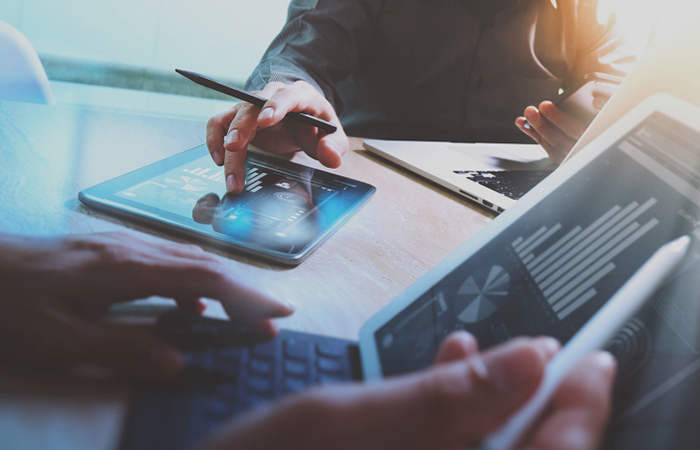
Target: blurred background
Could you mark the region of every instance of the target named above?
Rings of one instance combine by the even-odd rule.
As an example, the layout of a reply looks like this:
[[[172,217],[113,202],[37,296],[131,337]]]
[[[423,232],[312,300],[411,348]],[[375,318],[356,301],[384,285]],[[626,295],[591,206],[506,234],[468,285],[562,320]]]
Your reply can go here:
[[[100,0],[0,0],[0,20],[12,25],[25,35],[37,51],[46,71],[58,103],[155,113],[161,115],[207,117],[230,107],[231,101],[194,101],[176,98],[172,95],[216,99],[228,99],[221,94],[202,88],[174,73],[173,69],[178,67],[206,74],[233,85],[242,86],[270,42],[285,22],[289,0],[121,0],[116,2]],[[166,95],[148,95],[144,93],[158,93]]]
[[[288,0],[124,0],[117,2],[98,0],[0,0],[0,20],[8,23],[21,31],[35,47],[46,70],[58,103],[130,110],[157,114],[204,118],[229,107],[232,102],[219,94],[199,87],[175,74],[172,69],[179,67],[212,76],[233,85],[242,86],[269,43],[285,22]],[[640,56],[652,41],[672,34],[687,18],[700,15],[700,0],[600,0],[600,20],[615,12],[623,30]]]

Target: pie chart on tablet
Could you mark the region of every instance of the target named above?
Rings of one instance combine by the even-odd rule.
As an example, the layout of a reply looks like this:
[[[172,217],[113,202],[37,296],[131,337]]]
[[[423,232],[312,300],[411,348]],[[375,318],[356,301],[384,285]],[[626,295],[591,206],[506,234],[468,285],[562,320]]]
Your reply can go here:
[[[475,272],[471,275],[463,282],[458,291],[456,301],[457,310],[463,308],[458,315],[458,319],[464,323],[475,323],[484,320],[497,311],[505,300],[507,296],[510,283],[510,277],[507,271],[501,266],[494,265]]]
[[[207,183],[196,178],[188,176],[180,176],[178,179],[168,178],[165,179],[166,183],[176,186],[183,190],[188,191],[202,191],[207,189],[208,187]]]

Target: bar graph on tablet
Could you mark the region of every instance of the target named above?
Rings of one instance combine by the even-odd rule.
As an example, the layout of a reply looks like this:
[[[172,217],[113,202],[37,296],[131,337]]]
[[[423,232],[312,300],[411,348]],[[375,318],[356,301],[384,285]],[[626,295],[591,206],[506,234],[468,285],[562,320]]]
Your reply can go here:
[[[527,238],[519,237],[510,244],[561,321],[597,294],[595,284],[605,276],[613,271],[616,266],[612,261],[616,256],[635,243],[660,222],[655,217],[638,223],[637,219],[658,202],[654,197],[641,204],[632,202],[623,208],[619,205],[615,205],[585,229],[580,226],[573,228],[548,247],[540,248],[547,241],[562,230],[561,224],[556,224],[550,228],[543,226]]]

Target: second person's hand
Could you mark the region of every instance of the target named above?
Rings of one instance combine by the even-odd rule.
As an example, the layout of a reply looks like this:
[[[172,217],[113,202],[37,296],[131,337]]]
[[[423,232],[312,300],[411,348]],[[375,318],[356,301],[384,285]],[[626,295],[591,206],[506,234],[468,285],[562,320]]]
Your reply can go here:
[[[103,322],[102,317],[112,304],[158,295],[175,299],[181,308],[197,312],[200,297],[219,300],[231,320],[263,335],[272,336],[277,332],[271,318],[286,316],[294,312],[292,307],[269,296],[248,284],[228,267],[224,258],[211,254],[194,245],[183,245],[129,233],[95,233],[91,234],[43,237],[0,234],[0,338],[0,359],[26,363],[42,367],[70,368],[86,365],[107,370],[120,377],[143,379],[171,378],[180,374],[184,367],[182,354],[169,343],[134,327]]]
[[[335,168],[340,165],[342,155],[348,151],[348,139],[331,104],[307,82],[298,81],[291,85],[274,82],[267,84],[259,94],[269,99],[263,108],[244,102],[239,103],[229,110],[211,118],[207,125],[207,146],[216,164],[224,167],[227,192],[240,193],[245,185],[245,161],[248,144],[252,143],[270,152],[281,154],[302,150],[328,167]],[[286,114],[294,111],[307,113],[339,126],[336,132],[329,134],[315,127],[292,120],[283,120]]]
[[[564,112],[550,101],[542,101],[538,107],[528,106],[525,110],[523,116],[517,118],[515,123],[518,128],[533,139],[546,150],[551,160],[558,164],[562,163],[575,144],[585,131],[588,124],[575,117]],[[526,119],[531,128],[525,128]]]
[[[327,386],[288,396],[270,407],[258,409],[240,417],[223,427],[202,447],[208,450],[243,449],[249,450],[288,449],[311,450],[332,449],[355,450],[444,450],[476,447],[525,403],[539,385],[546,365],[558,350],[559,344],[550,338],[519,338],[479,354],[475,338],[463,332],[448,337],[440,350],[434,366],[420,372],[387,378],[375,383]],[[597,353],[587,358],[569,375],[553,397],[549,408],[527,438],[516,448],[532,450],[593,450],[598,447],[609,416],[611,390],[615,372],[615,362],[609,354]]]

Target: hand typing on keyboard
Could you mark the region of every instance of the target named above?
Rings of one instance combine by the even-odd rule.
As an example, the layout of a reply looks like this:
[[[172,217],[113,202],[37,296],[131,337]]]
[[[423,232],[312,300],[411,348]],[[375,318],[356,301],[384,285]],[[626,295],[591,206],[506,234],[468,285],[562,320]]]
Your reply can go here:
[[[45,366],[69,366],[84,363],[100,366],[123,376],[152,379],[184,374],[177,383],[167,383],[145,391],[139,400],[147,406],[164,405],[167,414],[153,414],[150,408],[140,409],[147,424],[143,442],[156,442],[156,448],[175,448],[151,439],[162,425],[182,424],[182,428],[164,428],[172,437],[205,436],[213,424],[216,428],[204,444],[205,450],[240,449],[360,449],[364,450],[449,449],[475,447],[524,403],[538,387],[546,364],[558,350],[558,343],[547,338],[516,339],[480,354],[473,337],[463,332],[447,337],[433,367],[420,372],[367,384],[340,382],[357,377],[351,363],[354,346],[346,341],[285,331],[272,340],[253,339],[250,329],[270,335],[275,333],[269,318],[290,314],[292,309],[242,284],[227,269],[223,260],[192,246],[183,246],[121,233],[107,233],[59,238],[0,235],[0,357]],[[596,449],[606,425],[615,365],[609,354],[589,356],[561,385],[543,419],[522,446],[529,449],[586,450]],[[160,338],[123,327],[105,324],[97,320],[111,304],[157,294],[175,298],[183,309],[197,310],[199,296],[218,299],[238,322],[221,325],[184,314],[172,315],[172,322],[161,321]]]
[[[157,295],[174,298],[182,309],[196,310],[200,308],[199,297],[218,299],[231,318],[235,318],[248,329],[269,336],[277,333],[269,319],[291,314],[293,309],[244,284],[228,268],[224,259],[206,252],[196,246],[186,246],[124,233],[102,233],[61,237],[37,237],[0,235],[0,358],[19,361],[41,366],[68,367],[87,364],[109,370],[123,377],[150,379],[174,377],[183,371],[185,360],[181,352],[171,344],[150,334],[127,327],[104,323],[99,320],[112,304]]]
[[[479,354],[474,337],[463,332],[449,336],[444,343],[432,368],[405,376],[399,376],[368,384],[340,384],[313,389],[300,394],[285,397],[270,407],[253,410],[220,427],[218,432],[202,447],[207,450],[242,449],[270,450],[274,449],[301,450],[353,449],[364,450],[458,449],[478,446],[482,439],[501,424],[530,397],[540,382],[546,364],[558,350],[558,344],[549,338],[517,339]],[[519,448],[535,449],[584,450],[597,448],[607,421],[610,393],[615,371],[615,363],[609,354],[598,353],[585,360],[564,382],[554,397],[547,413],[534,431]]]

